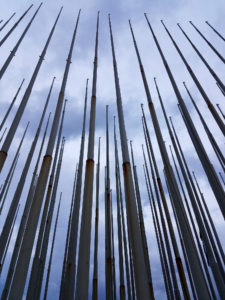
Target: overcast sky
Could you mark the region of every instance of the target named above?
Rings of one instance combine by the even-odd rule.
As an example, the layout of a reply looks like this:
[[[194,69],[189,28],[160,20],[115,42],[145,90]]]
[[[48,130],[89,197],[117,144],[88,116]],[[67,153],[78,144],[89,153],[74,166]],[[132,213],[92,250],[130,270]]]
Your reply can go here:
[[[100,296],[104,298],[104,178],[105,154],[105,105],[109,104],[110,140],[110,160],[113,203],[115,198],[113,137],[113,116],[117,114],[112,59],[109,36],[107,14],[111,13],[114,38],[124,109],[124,113],[128,140],[132,139],[140,183],[155,294],[157,299],[165,297],[165,293],[149,203],[143,178],[141,145],[144,141],[141,123],[141,112],[140,103],[144,104],[153,143],[161,176],[163,177],[163,167],[148,110],[144,89],[127,20],[131,19],[153,99],[165,142],[167,147],[171,144],[162,114],[152,77],[157,77],[159,87],[168,115],[172,116],[190,168],[195,171],[222,240],[224,246],[224,224],[220,211],[179,113],[177,106],[177,101],[143,14],[146,11],[161,45],[185,101],[208,154],[217,171],[222,171],[211,147],[197,115],[184,89],[182,82],[185,81],[202,112],[219,145],[224,148],[224,139],[217,125],[210,114],[205,103],[160,22],[163,19],[186,57],[213,104],[220,103],[222,109],[225,110],[224,99],[211,76],[177,26],[178,21],[222,80],[224,79],[224,67],[219,59],[187,21],[191,20],[199,28],[214,45],[220,53],[224,56],[225,44],[205,23],[206,19],[224,35],[225,25],[224,15],[225,7],[224,0],[211,1],[207,0],[140,1],[132,0],[97,1],[83,0],[71,1],[49,0],[44,3],[0,83],[0,93],[1,105],[0,118],[2,119],[21,81],[25,77],[25,82],[6,124],[8,128],[14,116],[60,7],[64,7],[28,103],[8,155],[8,158],[0,178],[2,184],[4,180],[27,122],[31,122],[20,156],[16,171],[0,221],[0,227],[3,224],[31,143],[33,138],[53,76],[57,76],[47,113],[54,110],[63,74],[65,63],[78,11],[82,8],[66,91],[67,104],[63,134],[66,138],[65,149],[57,199],[61,190],[63,194],[49,287],[48,299],[54,299],[58,297],[66,230],[70,205],[75,165],[78,161],[86,78],[90,78],[88,100],[87,121],[89,121],[95,32],[97,11],[100,11],[98,78],[97,82],[96,147],[98,136],[102,137],[100,198],[99,279]],[[16,15],[0,34],[0,39],[5,35],[14,23],[32,2],[30,0],[22,1],[2,0],[0,6],[0,19],[6,20],[15,10]],[[40,2],[34,1],[34,6],[0,49],[0,67],[3,64]],[[7,267],[15,240],[19,222],[35,162],[34,158],[21,199],[21,206],[1,279],[1,289],[7,273]],[[116,208],[114,204],[114,225],[116,222]],[[92,280],[93,259],[91,255],[91,276]],[[118,268],[118,255],[115,263]]]

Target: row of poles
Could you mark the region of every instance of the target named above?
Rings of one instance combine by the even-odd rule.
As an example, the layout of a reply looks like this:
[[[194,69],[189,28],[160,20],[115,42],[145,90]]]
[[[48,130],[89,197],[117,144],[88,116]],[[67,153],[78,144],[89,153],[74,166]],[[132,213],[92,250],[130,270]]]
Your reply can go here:
[[[129,19],[130,29],[144,87],[152,125],[150,131],[143,105],[141,104],[143,133],[145,143],[142,147],[144,164],[142,177],[146,183],[146,197],[149,201],[167,299],[223,299],[225,292],[225,257],[223,248],[205,198],[195,174],[190,168],[171,117],[168,117],[156,78],[153,79],[172,145],[167,148],[162,135],[162,128],[157,115],[132,25]],[[37,129],[20,176],[1,231],[0,242],[0,274],[4,266],[19,208],[24,207],[20,220],[4,286],[2,292],[1,299],[21,299],[26,291],[26,299],[40,299],[43,290],[43,298],[47,297],[62,192],[56,209],[57,196],[66,138],[62,136],[66,105],[65,93],[81,11],[79,11],[74,29],[59,93],[47,143],[45,155],[43,155],[51,113],[48,116],[26,199],[21,207],[21,197],[37,147],[54,85],[55,76],[52,80]],[[108,17],[115,86],[118,121],[122,156],[123,182],[120,171],[120,153],[117,139],[116,120],[114,116],[115,202],[113,197],[110,173],[110,165],[109,110],[106,106],[106,155],[105,178],[105,286],[106,299],[117,299],[119,289],[119,299],[155,299],[154,285],[146,225],[143,208],[143,199],[140,186],[144,181],[139,179],[132,143],[129,150],[125,124],[121,91],[110,14]],[[85,133],[88,95],[88,78],[86,84],[79,158],[75,172],[62,268],[59,299],[99,299],[99,211],[100,199],[100,137],[98,141],[98,150],[95,177],[94,172],[95,125],[97,92],[99,17],[98,11],[95,44],[90,113],[86,163],[84,168]],[[224,179],[225,161],[223,153],[201,111],[198,107],[185,82],[183,84],[197,113],[222,171],[217,173],[202,142],[202,139],[192,119],[161,47],[146,13],[146,21],[165,68],[175,94],[183,121],[197,154],[223,217],[225,217],[225,206]],[[61,8],[53,25],[7,134],[4,126],[24,82],[23,79],[0,125],[2,146],[0,152],[0,171],[2,171],[11,145],[26,107],[62,10]],[[224,115],[218,103],[218,112],[167,27],[162,20],[163,26],[197,87],[220,131],[225,135]],[[0,192],[0,214],[1,214],[16,167],[21,149],[29,124],[28,123]],[[221,92],[225,96],[225,85],[178,23],[180,29],[212,76]],[[42,5],[41,2],[0,71],[0,80],[4,74]],[[191,21],[190,23],[207,43],[222,62],[225,62],[223,57],[214,46]],[[33,5],[31,5],[1,40],[0,46],[5,42]],[[157,160],[155,146],[152,141],[154,131],[163,167],[163,178]],[[92,226],[94,223],[93,267],[92,280],[90,274]],[[225,40],[213,26],[206,22],[223,41]],[[96,191],[95,199],[94,220],[92,220],[94,191]],[[14,13],[3,25],[0,30],[4,28],[14,15]],[[92,282],[92,291],[89,290],[89,278]],[[47,267],[48,250],[50,246],[49,262]],[[115,268],[117,257],[119,269]],[[55,209],[57,215],[53,223]],[[52,239],[50,244],[51,231]]]

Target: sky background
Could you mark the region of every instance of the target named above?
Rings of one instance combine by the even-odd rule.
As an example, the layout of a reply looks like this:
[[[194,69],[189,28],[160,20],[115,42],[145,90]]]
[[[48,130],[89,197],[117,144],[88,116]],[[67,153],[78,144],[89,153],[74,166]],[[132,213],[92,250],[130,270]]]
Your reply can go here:
[[[143,14],[147,12],[151,23],[185,101],[208,154],[217,171],[221,171],[219,164],[204,132],[197,115],[184,89],[182,82],[185,81],[203,114],[219,145],[224,149],[224,139],[189,74],[160,22],[163,19],[203,86],[213,104],[219,103],[224,111],[224,98],[209,73],[179,29],[176,24],[179,22],[219,77],[223,80],[225,68],[218,58],[188,22],[190,20],[204,33],[223,56],[225,48],[224,42],[204,23],[206,19],[223,34],[225,26],[224,16],[225,4],[223,0],[211,1],[195,0],[167,1],[135,1],[129,0],[117,1],[93,1],[89,0],[70,1],[49,0],[45,1],[0,83],[0,97],[1,105],[0,118],[2,119],[21,81],[25,77],[25,82],[6,124],[8,128],[14,116],[60,7],[64,7],[33,89],[31,96],[8,154],[8,158],[0,178],[2,184],[6,176],[27,122],[31,121],[21,152],[16,170],[0,220],[0,227],[4,224],[5,218],[38,123],[53,76],[57,76],[44,124],[50,111],[54,112],[78,10],[82,8],[66,91],[67,104],[63,134],[66,138],[66,142],[57,198],[61,190],[63,194],[55,245],[49,288],[48,299],[56,299],[59,294],[61,271],[75,166],[78,161],[86,78],[90,78],[88,99],[87,122],[89,121],[95,34],[97,10],[100,10],[99,47],[97,90],[95,158],[97,158],[97,138],[101,136],[101,154],[100,211],[99,236],[99,279],[100,299],[104,299],[104,177],[105,155],[105,106],[109,104],[111,188],[112,187],[115,237],[117,237],[114,176],[113,116],[117,114],[112,59],[107,14],[111,13],[115,47],[119,73],[128,140],[132,140],[139,179],[150,256],[154,290],[156,299],[165,299],[165,292],[154,231],[142,168],[143,160],[141,146],[144,141],[141,123],[141,110],[140,103],[144,104],[145,110],[161,176],[163,177],[163,167],[148,110],[146,98],[127,19],[132,19],[133,28],[144,66],[153,100],[167,148],[171,144],[160,107],[154,84],[153,77],[157,78],[158,84],[168,115],[172,116],[190,168],[195,171],[221,239],[225,246],[224,225],[220,211],[179,113],[176,98]],[[16,15],[0,34],[0,40],[31,3],[35,5],[1,48],[0,67],[3,64],[40,2],[2,0],[0,6],[0,18],[5,20],[15,11]],[[22,213],[35,162],[33,158],[21,199],[21,206],[1,277],[0,288],[4,284],[20,218]],[[92,279],[93,255],[91,255],[90,284]],[[39,148],[43,133],[43,128],[38,146]],[[118,256],[116,256],[116,266],[118,270]],[[37,158],[38,148],[34,154]],[[117,238],[115,244],[117,254]],[[93,239],[91,245],[93,251]]]

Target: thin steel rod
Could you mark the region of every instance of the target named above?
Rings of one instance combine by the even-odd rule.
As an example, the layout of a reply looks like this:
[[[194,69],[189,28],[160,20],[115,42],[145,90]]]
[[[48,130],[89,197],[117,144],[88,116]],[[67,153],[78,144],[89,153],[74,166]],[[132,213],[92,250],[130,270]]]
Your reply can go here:
[[[5,23],[1,26],[0,30],[1,32],[10,21],[14,16],[16,13],[14,12]]]
[[[114,239],[114,234],[113,219],[113,215],[112,198],[112,188],[110,191],[110,198],[111,214],[110,218],[111,220],[111,228],[112,228],[111,232],[112,248],[112,270],[113,286],[113,299],[115,300],[117,299],[116,290],[116,277],[115,260],[115,253],[114,248],[115,250]]]
[[[44,291],[44,295],[43,299],[46,300],[47,298],[48,288],[49,280],[51,269],[53,253],[55,242],[56,231],[57,229],[58,219],[60,207],[62,195],[62,193],[61,191],[58,206],[55,222],[54,230],[53,234],[51,247],[49,261],[47,270],[46,281]]]
[[[149,198],[149,199],[151,210],[153,207],[153,209],[152,213],[154,210],[153,216],[155,216],[156,223],[158,235],[159,235],[159,247],[161,247],[162,252],[162,256],[165,268],[165,272],[166,274],[169,292],[169,297],[172,299],[176,298],[175,297],[173,289],[173,287],[171,279],[170,269],[169,264],[171,263],[167,261],[166,249],[165,248],[164,242],[160,225],[159,218],[155,203],[156,202],[154,197],[153,192],[151,185],[149,173],[146,160],[144,155],[143,158],[144,156],[144,170],[147,182],[148,191],[148,193],[150,189]],[[143,150],[143,156],[144,154],[144,152]],[[151,192],[151,197],[150,195]]]
[[[32,91],[34,84],[43,61],[53,34],[60,15],[62,10],[62,8],[61,8],[54,23],[44,47],[33,73],[27,88],[22,99],[19,107],[10,127],[9,131],[3,144],[0,153],[0,173],[2,169],[7,156],[7,154],[14,136],[17,129],[19,123],[21,119],[26,106]]]
[[[225,116],[222,110],[219,105],[220,104],[216,104],[223,118],[225,119]]]
[[[180,29],[195,51],[205,65],[206,67],[214,78],[219,85],[223,92],[224,94],[225,92],[225,87],[222,81],[221,80],[210,66],[206,60],[194,44],[183,29],[182,28],[178,22],[177,25]]]
[[[156,45],[159,52],[164,65],[172,86],[175,94],[177,98],[178,102],[181,106],[182,111],[188,121],[189,127],[188,125],[188,130],[193,143],[199,158],[201,162],[207,176],[210,184],[215,195],[221,210],[225,219],[225,206],[224,199],[225,195],[216,173],[207,155],[203,145],[190,116],[183,99],[178,88],[172,73],[167,62],[163,53],[156,37],[148,19],[145,13],[145,17],[148,24],[150,30],[152,34]]]
[[[1,131],[9,114],[10,113],[13,106],[15,102],[20,91],[25,79],[23,79],[13,99],[12,100],[12,101],[2,121],[0,125],[0,131]]]
[[[212,25],[207,21],[204,22],[219,36],[225,43],[225,39]]]
[[[109,17],[110,37],[111,41],[113,61],[116,95],[117,101],[118,121],[119,119],[120,136],[122,152],[123,161],[124,183],[126,199],[127,217],[128,221],[127,222],[129,228],[128,230],[130,235],[131,247],[133,262],[135,279],[136,293],[137,299],[152,299],[149,288],[148,282],[148,278],[147,267],[145,263],[143,247],[142,247],[140,227],[139,226],[138,214],[136,204],[135,193],[130,162],[127,140],[124,118],[121,95],[118,72],[114,47],[112,31],[110,16]]]
[[[222,176],[221,172],[219,172],[219,174],[224,185],[225,185],[225,182]]]
[[[17,233],[16,241],[14,246],[13,253],[11,258],[10,265],[8,271],[7,276],[2,294],[1,299],[2,300],[7,298],[9,291],[9,289],[14,271],[16,264],[17,259],[25,229],[33,196],[36,184],[37,176],[37,172],[40,161],[40,157],[43,149],[44,144],[48,126],[50,118],[51,113],[50,111],[43,136],[41,145],[39,151],[38,156],[34,170],[32,177],[28,194],[25,203],[25,205],[22,217],[20,223],[19,229]]]
[[[6,127],[3,132],[0,139],[0,144],[4,136],[7,129],[7,127]]]
[[[72,39],[66,64],[61,87],[57,103],[57,105],[53,122],[45,156],[44,156],[36,188],[34,194],[33,201],[30,210],[29,216],[27,222],[27,228],[26,235],[24,235],[23,240],[18,258],[17,265],[15,271],[11,289],[10,293],[10,297],[14,298],[15,297],[21,298],[22,297],[25,285],[28,269],[30,259],[34,241],[43,199],[45,192],[49,175],[52,159],[52,155],[56,138],[63,102],[66,85],[70,67],[73,49],[79,19],[80,11],[79,11]]]
[[[196,85],[205,102],[206,103],[208,108],[221,131],[222,131],[223,135],[225,135],[225,127],[224,123],[221,119],[215,108],[209,98],[199,81],[197,77],[188,63],[177,44],[169,31],[162,20],[161,21],[161,22],[171,40],[178,53],[187,69],[189,73]]]
[[[199,34],[204,40],[208,45],[220,59],[223,63],[225,63],[225,59],[224,58],[217,50],[208,39],[205,38],[205,37],[198,28],[194,25],[192,21],[189,21],[189,22]]]
[[[95,225],[94,244],[94,261],[93,280],[93,285],[92,296],[92,300],[97,300],[98,298],[98,234],[99,214],[99,194],[100,174],[100,140],[101,138],[99,136],[98,149],[98,159],[96,171],[96,198],[95,217]]]
[[[14,24],[4,37],[0,40],[0,48],[7,39],[10,35],[15,29],[18,25],[23,19],[28,12],[31,8],[33,5],[33,4],[28,7],[28,8]]]
[[[184,81],[183,84],[194,106],[198,114],[203,126],[210,141],[217,157],[218,157],[218,159],[221,164],[221,166],[225,172],[225,159],[221,150],[220,149],[220,148],[216,142],[213,135],[207,125],[203,117],[194,100],[185,83]]]
[[[150,263],[150,260],[148,248],[146,235],[145,228],[144,219],[142,209],[141,198],[138,180],[137,171],[136,164],[135,166],[134,156],[132,144],[132,141],[130,141],[131,153],[132,165],[133,169],[133,173],[135,185],[136,197],[138,209],[139,217],[140,228],[142,237],[142,240],[145,258],[148,273],[149,287],[152,298],[154,298],[154,293],[152,279]]]
[[[86,81],[85,97],[84,102],[83,121],[82,128],[81,139],[78,169],[76,184],[74,192],[74,205],[73,212],[71,218],[71,229],[70,238],[68,241],[68,250],[66,263],[64,271],[64,275],[65,277],[62,282],[60,289],[60,298],[62,299],[73,296],[75,288],[76,261],[77,246],[78,234],[78,230],[80,211],[80,203],[81,197],[82,179],[83,169],[84,151],[85,139],[86,117],[87,104],[88,90],[88,78]]]
[[[94,149],[95,127],[96,101],[97,74],[98,58],[98,42],[99,20],[99,13],[98,11],[97,18],[95,45],[94,63],[93,70],[92,92],[91,101],[90,119],[89,128],[88,151],[85,170],[85,174],[82,211],[81,215],[80,236],[78,259],[77,273],[76,284],[76,289],[75,298],[79,300],[84,300],[88,299],[89,283],[89,268],[90,254],[91,232],[92,209],[93,195],[93,189],[94,167]],[[73,299],[73,289],[74,285],[70,283],[69,287],[71,287],[69,297],[66,299]],[[87,278],[84,281],[83,278]]]
[[[22,41],[30,27],[38,12],[42,5],[42,3],[41,3],[35,12],[28,24],[24,30],[18,41],[14,47],[10,52],[9,56],[8,57],[4,63],[1,69],[0,70],[0,80],[1,80],[4,74],[13,58],[15,56],[18,49]]]

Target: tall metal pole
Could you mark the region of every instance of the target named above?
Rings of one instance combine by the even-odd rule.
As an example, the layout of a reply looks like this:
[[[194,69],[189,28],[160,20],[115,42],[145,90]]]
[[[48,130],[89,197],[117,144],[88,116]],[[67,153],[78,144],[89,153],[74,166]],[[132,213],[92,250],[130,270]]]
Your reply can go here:
[[[61,191],[58,206],[55,222],[54,230],[53,234],[51,247],[50,254],[49,262],[47,270],[46,280],[44,292],[44,296],[43,299],[46,300],[47,296],[49,280],[51,268],[53,252],[54,248],[56,232],[57,229],[58,219],[60,207],[62,195],[62,193]]]
[[[205,37],[201,32],[193,23],[194,22],[189,21],[189,22],[199,34],[205,41],[214,52],[221,60],[224,64],[225,63],[225,59],[224,58],[216,49],[212,44],[213,43],[210,43],[208,39],[205,38]]]
[[[150,264],[150,260],[147,242],[146,234],[145,230],[144,219],[142,209],[141,199],[139,186],[137,172],[136,166],[134,160],[134,156],[132,144],[132,141],[130,141],[131,152],[131,156],[133,169],[133,174],[134,178],[136,195],[138,210],[140,227],[142,238],[143,248],[145,257],[145,261],[147,266],[148,275],[150,294],[151,292],[151,296],[154,300],[154,293],[152,281],[151,269]]]
[[[114,237],[114,233],[113,218],[113,214],[112,197],[112,188],[110,191],[110,202],[111,210],[110,208],[111,214],[110,218],[111,220],[111,231],[112,249],[112,275],[113,283],[112,281],[113,289],[113,299],[115,300],[117,299],[116,288],[116,277],[115,260],[115,253],[114,248],[115,250]]]
[[[89,268],[90,254],[91,232],[92,209],[93,195],[93,189],[94,167],[94,150],[95,128],[96,101],[97,70],[98,62],[98,41],[99,19],[99,11],[97,15],[97,19],[94,61],[93,72],[92,91],[91,102],[90,119],[89,128],[88,151],[85,170],[85,175],[82,212],[81,216],[80,235],[77,272],[76,285],[76,289],[75,298],[78,300],[84,300],[88,299],[89,281]],[[70,295],[65,299],[73,299],[74,295],[73,294],[74,286],[75,285],[71,284],[67,287],[70,287]]]
[[[18,25],[22,20],[31,8],[33,5],[33,4],[28,7],[28,8],[21,16],[17,21],[11,28],[7,33],[0,41],[0,48],[6,40]]]
[[[216,81],[220,86],[221,89],[224,94],[225,92],[225,87],[222,81],[221,80],[210,66],[206,60],[202,55],[200,52],[191,40],[186,33],[182,28],[178,22],[177,24],[178,26],[184,35],[191,45],[195,51],[207,68]]]
[[[0,125],[0,131],[1,131],[8,116],[11,111],[12,108],[16,100],[21,88],[23,84],[25,79],[23,79],[13,99],[12,100],[12,101],[2,121]]]
[[[181,58],[189,73],[196,85],[198,89],[206,103],[208,108],[215,120],[218,126],[224,135],[225,135],[225,127],[224,123],[221,119],[215,108],[203,88],[190,66],[182,53],[174,39],[162,20],[160,21],[168,34],[173,44]]]
[[[220,104],[216,104],[223,118],[225,119],[225,116],[219,105]]]
[[[20,199],[29,169],[33,156],[38,140],[40,132],[44,118],[49,101],[51,94],[52,88],[54,83],[55,77],[54,77],[48,94],[40,120],[38,126],[35,136],[35,137],[30,148],[22,173],[15,192],[8,212],[6,220],[3,227],[0,239],[0,260],[1,262],[3,252],[7,239],[9,232],[9,228],[14,219],[14,218]]]
[[[92,296],[92,300],[97,300],[98,298],[98,234],[99,214],[99,196],[100,170],[100,140],[101,138],[99,136],[98,151],[98,159],[96,171],[96,199],[95,218],[95,226],[94,245],[94,261],[93,280],[93,285]]]
[[[14,12],[5,23],[1,26],[0,31],[2,31],[9,22],[14,16],[16,13]]]
[[[38,155],[31,182],[26,201],[25,200],[25,205],[22,217],[20,223],[19,229],[17,233],[16,241],[14,246],[13,253],[11,257],[10,265],[9,267],[7,276],[2,294],[1,299],[2,300],[7,298],[9,291],[9,289],[16,264],[17,259],[22,240],[22,238],[24,234],[28,216],[31,204],[33,197],[34,191],[36,184],[38,165],[39,167],[40,158],[43,148],[47,131],[48,126],[51,113],[50,111],[49,115],[45,129]]]
[[[200,267],[200,262],[198,256],[197,250],[191,233],[189,224],[187,220],[180,193],[173,171],[163,139],[161,131],[155,111],[153,102],[152,101],[143,66],[136,46],[135,48],[139,62],[142,77],[144,85],[150,112],[156,135],[159,147],[166,172],[167,177],[169,178],[172,185],[173,197],[174,205],[176,209],[177,215],[181,228],[185,246],[188,252],[188,256],[189,262],[191,266],[193,277],[195,277],[195,283],[197,292],[199,296],[208,300],[209,296],[208,291],[203,273]],[[179,265],[180,274],[183,278],[181,282],[184,294],[188,298],[190,298],[188,291],[184,273],[181,267],[181,259]],[[133,35],[133,41],[135,41]]]
[[[148,278],[147,267],[145,263],[143,247],[142,246],[141,234],[139,225],[138,214],[136,205],[135,192],[132,178],[132,174],[129,155],[125,125],[123,111],[121,94],[118,73],[116,60],[113,39],[110,17],[109,15],[109,22],[111,43],[112,51],[114,72],[116,93],[117,103],[118,116],[120,132],[120,136],[122,152],[123,161],[124,183],[126,199],[127,216],[129,231],[130,236],[134,270],[136,290],[137,299],[152,299],[149,288],[148,282]]]
[[[19,107],[10,127],[9,131],[3,144],[0,153],[0,173],[2,169],[7,156],[8,151],[16,131],[19,123],[21,119],[26,106],[32,91],[33,86],[37,77],[39,71],[45,56],[48,47],[53,34],[58,20],[62,10],[62,8],[61,8],[52,28],[47,40],[47,41],[42,52],[40,56],[37,64],[35,68],[27,88],[22,99]]]
[[[6,127],[3,132],[0,138],[0,144],[4,136],[7,129],[7,127]]]
[[[30,27],[33,21],[42,5],[42,1],[41,3],[35,12],[33,16],[24,30],[18,41],[12,50],[11,50],[9,55],[5,62],[0,70],[0,80],[1,80],[3,76],[11,61],[15,55],[22,41]]]
[[[71,218],[71,228],[70,237],[68,241],[68,250],[66,263],[65,268],[63,272],[65,277],[62,282],[60,289],[60,298],[63,299],[74,296],[75,284],[76,262],[77,238],[78,240],[78,230],[80,211],[80,204],[81,194],[82,182],[83,166],[84,150],[85,138],[86,116],[87,105],[88,87],[88,80],[87,78],[86,83],[84,105],[83,120],[82,129],[80,149],[79,162],[78,166],[77,179],[75,188],[74,193],[74,203],[73,212]]]
[[[105,271],[106,293],[106,299],[109,300],[113,300],[113,272],[112,251],[112,237],[111,216],[111,205],[110,200],[111,202],[110,191],[110,179],[109,158],[109,142],[108,121],[108,104],[106,107],[106,170],[105,191]]]
[[[189,126],[188,129],[190,136],[195,147],[196,151],[204,169],[207,176],[210,184],[215,195],[221,210],[225,219],[225,209],[224,196],[225,198],[224,192],[220,184],[219,180],[215,171],[207,155],[203,145],[190,116],[183,99],[178,88],[172,73],[167,62],[163,53],[156,37],[148,19],[145,13],[145,17],[148,24],[150,30],[153,36],[155,43],[157,47],[170,80],[176,96],[181,108],[183,113],[188,121]]]
[[[9,298],[22,298],[26,280],[28,269],[30,259],[34,241],[40,213],[44,195],[50,170],[52,158],[52,155],[56,138],[59,121],[63,104],[64,95],[71,61],[73,48],[78,24],[80,13],[79,11],[76,23],[66,64],[61,87],[58,99],[54,118],[50,135],[46,152],[45,156],[44,156],[36,188],[34,194],[33,201],[30,210],[29,216],[27,222],[26,234],[24,235],[13,279]]]
[[[207,21],[204,22],[219,36],[225,43],[225,39],[212,25]]]

